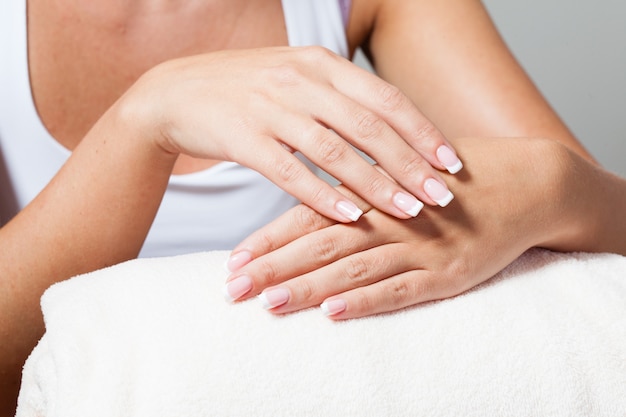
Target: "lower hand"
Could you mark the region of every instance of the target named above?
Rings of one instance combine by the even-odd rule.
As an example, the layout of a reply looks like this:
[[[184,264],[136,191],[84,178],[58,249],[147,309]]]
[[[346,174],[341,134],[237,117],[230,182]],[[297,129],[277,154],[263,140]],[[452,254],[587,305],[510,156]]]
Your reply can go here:
[[[322,304],[325,313],[335,319],[345,319],[391,311],[419,303],[457,295],[490,278],[531,247],[539,245],[558,247],[559,242],[567,242],[571,236],[564,236],[563,232],[573,235],[578,231],[563,210],[564,190],[559,189],[563,173],[559,159],[567,153],[562,146],[547,140],[509,139],[478,139],[455,142],[465,157],[466,169],[454,178],[447,178],[458,196],[447,209],[427,208],[415,219],[397,220],[359,201],[365,215],[355,224],[336,224],[303,206],[297,207],[247,239],[236,248],[229,264],[233,272],[227,283],[227,294],[233,299],[246,299],[260,293],[266,307],[278,315]]]

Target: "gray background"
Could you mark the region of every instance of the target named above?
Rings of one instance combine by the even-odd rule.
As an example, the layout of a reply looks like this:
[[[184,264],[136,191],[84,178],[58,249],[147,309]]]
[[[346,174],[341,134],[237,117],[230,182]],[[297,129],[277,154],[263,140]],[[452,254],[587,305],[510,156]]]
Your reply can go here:
[[[626,2],[622,0],[601,0],[597,2],[580,0],[528,0],[524,1],[500,0],[485,0],[484,3],[509,47],[551,104],[570,128],[602,165],[626,178]],[[354,60],[361,65],[368,66],[360,53]]]

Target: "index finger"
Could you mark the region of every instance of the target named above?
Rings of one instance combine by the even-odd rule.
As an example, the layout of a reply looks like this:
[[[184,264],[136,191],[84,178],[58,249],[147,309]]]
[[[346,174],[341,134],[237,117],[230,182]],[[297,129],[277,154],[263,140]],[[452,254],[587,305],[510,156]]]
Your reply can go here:
[[[330,226],[338,222],[320,214],[306,205],[300,204],[253,233],[247,237],[233,249],[226,265],[229,271],[234,272],[248,263],[252,260],[271,252],[305,235]],[[366,214],[372,207],[367,202],[345,187],[341,185],[335,188],[352,201]]]
[[[418,152],[434,167],[453,174],[462,169],[463,165],[457,155],[454,147],[441,131],[432,123],[400,89],[368,71],[359,67],[347,60],[343,60],[343,65],[351,65],[352,70],[334,71],[333,87],[356,102],[360,103],[371,110],[384,120],[391,127],[414,149]],[[389,167],[384,167],[389,171]]]

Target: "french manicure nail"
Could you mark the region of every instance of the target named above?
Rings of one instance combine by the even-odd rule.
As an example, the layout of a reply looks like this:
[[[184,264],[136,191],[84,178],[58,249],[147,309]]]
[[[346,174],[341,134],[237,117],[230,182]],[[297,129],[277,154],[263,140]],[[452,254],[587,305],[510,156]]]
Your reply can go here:
[[[428,196],[440,206],[445,207],[453,200],[454,196],[447,188],[438,181],[434,179],[430,178],[425,181],[424,185],[424,189]]]
[[[275,289],[267,290],[261,293],[258,297],[262,304],[263,308],[268,309],[274,308],[282,305],[286,303],[289,299],[289,294],[288,290],[281,288],[277,288]]]
[[[238,299],[247,293],[252,290],[252,281],[250,277],[246,275],[243,275],[228,282],[224,287],[223,291],[225,297],[227,301],[232,302]]]
[[[320,306],[321,311],[327,316],[330,316],[338,314],[344,311],[347,307],[346,301],[339,299],[335,299],[337,300],[324,301]]]
[[[248,251],[244,250],[236,253],[230,256],[226,263],[226,267],[230,272],[234,272],[248,263],[252,260],[252,254]]]
[[[437,149],[436,154],[438,159],[451,174],[454,174],[458,172],[463,168],[463,164],[456,155],[447,145],[442,145]]]
[[[349,219],[353,221],[357,221],[364,212],[358,208],[355,204],[349,201],[338,201],[335,206],[338,212]]]
[[[401,192],[397,192],[393,197],[393,201],[394,205],[404,212],[408,214],[413,217],[417,216],[424,206],[425,205],[414,197],[415,196]]]

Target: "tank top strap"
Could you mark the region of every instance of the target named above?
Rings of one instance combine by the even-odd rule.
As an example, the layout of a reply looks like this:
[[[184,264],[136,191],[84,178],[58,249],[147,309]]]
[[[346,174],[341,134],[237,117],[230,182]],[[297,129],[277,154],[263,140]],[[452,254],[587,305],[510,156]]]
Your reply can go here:
[[[323,46],[343,57],[348,57],[349,54],[344,22],[344,18],[349,10],[349,1],[341,0],[282,0],[283,9],[289,42],[290,46],[299,46],[318,45]]]

